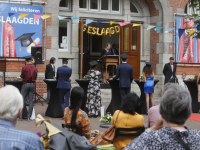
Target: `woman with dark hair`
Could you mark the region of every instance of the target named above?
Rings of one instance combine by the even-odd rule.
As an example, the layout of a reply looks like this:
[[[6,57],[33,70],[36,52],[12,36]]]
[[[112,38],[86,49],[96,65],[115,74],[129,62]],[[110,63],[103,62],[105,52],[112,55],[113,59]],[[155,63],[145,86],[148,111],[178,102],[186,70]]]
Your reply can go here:
[[[134,93],[129,93],[124,99],[122,102],[121,107],[120,105],[120,110],[115,111],[114,115],[113,116],[113,120],[112,118],[111,123],[113,126],[116,120],[115,128],[133,128],[144,127],[144,118],[143,116],[138,114],[136,111],[138,107],[138,105],[139,97]],[[134,139],[132,138],[117,138],[115,139],[114,139],[113,143],[116,150],[120,150],[122,149],[129,143]],[[118,118],[116,117],[118,116]],[[117,118],[117,121],[116,119]]]
[[[55,64],[56,60],[53,56],[50,60],[50,62],[47,66],[46,64],[45,77],[45,79],[54,79],[55,75]],[[50,91],[48,87],[47,88],[47,102],[49,102],[50,98]]]
[[[198,100],[199,108],[199,112],[197,113],[200,113],[200,73],[197,73],[194,78],[194,80],[196,80],[197,87],[198,91]]]
[[[101,137],[101,135],[98,130],[92,130],[90,125],[90,121],[89,121],[87,113],[80,109],[80,107],[84,98],[84,90],[80,87],[74,87],[71,92],[70,99],[70,106],[66,108],[65,107],[64,116],[64,120],[67,125],[74,125],[80,128],[82,131],[85,137],[89,140],[91,144],[96,145],[104,145],[109,144],[108,142],[104,141]]]
[[[107,55],[111,55],[111,50],[110,49],[111,47],[110,43],[107,43],[105,48],[102,50],[101,55],[102,56]],[[108,79],[109,75],[109,65],[107,69],[107,75],[106,73],[106,69],[105,65],[103,66],[102,64],[103,76],[103,81],[104,83],[108,83],[108,81],[106,81],[106,76]]]
[[[89,80],[89,83],[87,93],[87,98],[86,107],[88,110],[88,116],[91,117],[95,117],[95,118],[99,116],[100,116],[101,99],[101,95],[100,86],[99,80],[101,76],[101,72],[99,72],[96,68],[98,64],[98,62],[96,61],[92,61],[94,62],[90,62],[91,70],[89,70],[89,72],[87,76],[87,80]]]
[[[145,82],[144,87],[144,92],[146,96],[146,101],[147,113],[148,115],[149,105],[149,96],[150,94],[151,102],[152,106],[154,106],[154,99],[153,101],[154,97],[154,73],[152,67],[151,68],[152,63],[148,62],[146,62],[146,66],[143,69],[143,74],[144,80],[141,82]]]

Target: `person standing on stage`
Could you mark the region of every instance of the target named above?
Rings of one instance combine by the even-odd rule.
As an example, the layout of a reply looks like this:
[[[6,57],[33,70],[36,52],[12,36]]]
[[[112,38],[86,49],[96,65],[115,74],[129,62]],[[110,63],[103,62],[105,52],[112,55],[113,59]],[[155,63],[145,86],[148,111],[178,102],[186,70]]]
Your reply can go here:
[[[110,43],[107,43],[106,46],[107,47],[103,49],[101,53],[101,57],[105,56],[106,55],[111,55],[110,46],[111,48]],[[109,75],[109,65],[107,69],[107,75],[106,72],[106,66],[105,65],[103,66],[102,64],[103,76],[103,82],[105,83],[109,83],[106,81],[106,77],[110,76]]]
[[[101,72],[99,72],[96,68],[98,64],[98,62],[96,61],[92,61],[94,62],[90,62],[91,70],[89,70],[89,72],[87,76],[87,80],[89,80],[89,83],[87,93],[87,99],[86,106],[88,109],[88,116],[91,117],[95,117],[95,118],[99,116],[100,116],[101,99],[101,95],[100,86],[99,80],[101,76]]]
[[[26,56],[28,57],[25,57],[27,64],[27,65],[23,67],[21,72],[21,76],[23,83],[21,90],[21,93],[23,97],[24,101],[24,103],[25,103],[25,100],[27,97],[28,94],[29,104],[29,109],[27,115],[28,121],[31,121],[31,119],[30,119],[32,114],[33,106],[33,97],[34,91],[35,89],[34,84],[37,78],[37,72],[38,72],[36,67],[32,64],[32,57],[30,56]],[[21,118],[20,117],[19,121],[22,121],[22,115]],[[24,109],[26,109],[26,105],[24,104]]]
[[[59,94],[60,102],[62,109],[64,115],[64,109],[69,106],[69,101],[71,85],[70,78],[72,73],[72,69],[71,68],[67,66],[68,62],[68,59],[67,58],[63,58],[63,66],[58,68],[57,71],[57,87],[59,90]]]
[[[143,69],[143,73],[142,71],[144,79],[143,81],[144,83],[144,92],[146,96],[146,101],[147,113],[148,115],[149,105],[149,96],[150,94],[151,102],[152,106],[154,106],[154,72],[151,66],[153,64],[149,62],[146,62],[146,66]]]
[[[174,78],[175,80],[176,74],[176,64],[174,62],[174,58],[172,57],[170,57],[170,62],[166,64],[165,65],[163,71],[163,73],[165,77],[165,84],[169,82],[171,78],[172,80]]]
[[[112,79],[115,80],[119,78],[119,85],[121,97],[121,101],[123,101],[124,97],[129,93],[130,93],[131,89],[131,84],[133,80],[134,76],[133,78],[133,70],[131,65],[127,64],[127,62],[128,58],[127,60],[128,55],[127,54],[123,54],[121,55],[122,63],[123,64],[121,64],[117,67],[116,76]]]
[[[55,64],[56,60],[53,56],[50,60],[50,62],[47,66],[46,64],[45,77],[45,79],[54,79],[55,75]],[[50,90],[47,86],[47,101],[49,104],[50,98]]]

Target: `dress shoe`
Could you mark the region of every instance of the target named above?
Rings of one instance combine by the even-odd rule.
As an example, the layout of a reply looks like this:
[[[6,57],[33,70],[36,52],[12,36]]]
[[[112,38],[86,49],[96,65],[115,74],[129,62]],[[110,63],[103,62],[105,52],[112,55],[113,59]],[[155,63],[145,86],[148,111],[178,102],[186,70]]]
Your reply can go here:
[[[32,121],[32,119],[28,118],[28,121]]]

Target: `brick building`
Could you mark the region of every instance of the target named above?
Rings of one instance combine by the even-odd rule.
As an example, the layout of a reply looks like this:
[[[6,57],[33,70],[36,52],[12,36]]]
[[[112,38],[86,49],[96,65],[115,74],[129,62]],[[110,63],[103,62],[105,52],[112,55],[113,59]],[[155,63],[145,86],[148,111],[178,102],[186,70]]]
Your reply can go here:
[[[90,61],[99,59],[101,50],[105,47],[106,43],[116,44],[120,53],[126,50],[132,52],[130,59],[135,71],[135,77],[138,78],[141,74],[143,66],[144,68],[145,61],[151,61],[157,77],[160,81],[158,85],[158,88],[162,89],[164,82],[164,77],[162,73],[164,64],[167,63],[170,57],[175,55],[174,44],[175,44],[173,31],[169,33],[164,33],[168,27],[174,27],[174,20],[175,14],[184,14],[185,9],[189,0],[43,0],[46,4],[46,13],[52,15],[52,17],[47,19],[46,25],[46,35],[44,34],[43,41],[43,47],[45,44],[45,56],[43,56],[44,64],[37,66],[39,72],[37,82],[37,92],[42,95],[42,94],[46,93],[46,84],[43,82],[45,69],[46,64],[48,64],[51,57],[57,57],[56,68],[62,65],[60,58],[66,57],[71,58],[68,65],[74,70],[71,79],[74,84],[76,79],[80,78],[80,71],[83,77],[86,74],[89,68],[88,63]],[[110,28],[110,21],[133,23],[141,23],[142,27],[133,27],[127,26],[121,27],[121,32],[111,36],[96,36],[90,35],[85,32],[80,31],[81,23],[81,18],[85,24],[85,19],[93,19],[93,23],[88,24],[93,27],[104,28]],[[8,58],[6,64],[6,80],[11,79],[16,79],[20,74],[21,69],[25,64],[24,59],[16,59]],[[200,71],[199,65],[183,64],[178,66],[177,73],[179,76],[182,72],[186,72],[189,75],[193,75]],[[157,26],[164,26],[164,28],[158,31],[150,30],[146,30],[149,24]],[[67,37],[67,44],[66,46],[62,44],[62,37]],[[0,77],[0,87],[2,86],[4,78]],[[58,16],[68,17],[62,20],[59,20]],[[104,20],[104,22],[97,24],[96,20]],[[71,19],[71,17],[80,18],[75,20]],[[45,28],[43,26],[43,34],[45,32]],[[83,55],[80,54],[82,47]],[[82,55],[84,59],[79,59]],[[115,22],[113,26],[117,25]]]

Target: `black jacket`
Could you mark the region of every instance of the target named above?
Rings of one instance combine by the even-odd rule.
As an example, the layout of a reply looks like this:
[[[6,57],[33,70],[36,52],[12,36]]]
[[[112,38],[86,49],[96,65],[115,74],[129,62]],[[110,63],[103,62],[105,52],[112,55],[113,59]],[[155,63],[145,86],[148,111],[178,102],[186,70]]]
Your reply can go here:
[[[54,71],[51,64],[47,64],[49,65],[46,65],[45,78],[46,79],[53,79],[55,76],[55,69],[54,67]]]
[[[177,64],[173,63],[173,73],[172,71],[170,63],[166,63],[168,64],[165,64],[163,71],[163,73],[165,77],[165,85],[168,81],[169,82],[170,79],[173,74],[173,77],[177,76],[176,75],[176,65]]]

